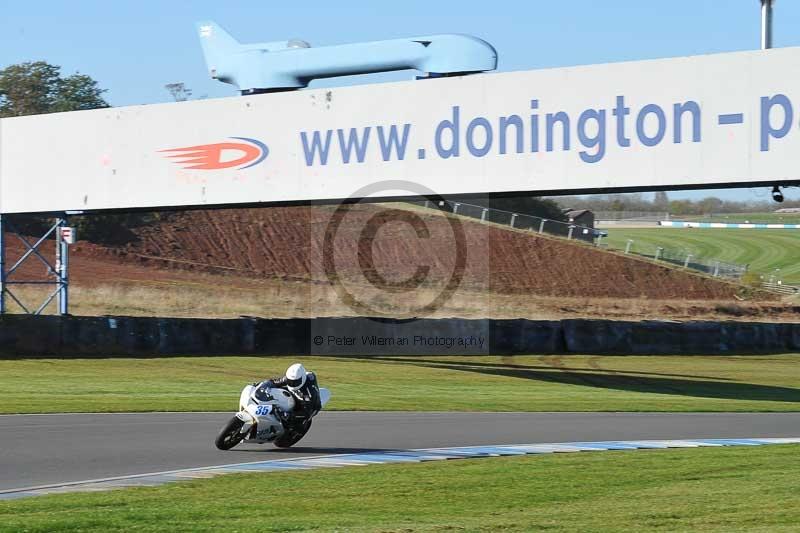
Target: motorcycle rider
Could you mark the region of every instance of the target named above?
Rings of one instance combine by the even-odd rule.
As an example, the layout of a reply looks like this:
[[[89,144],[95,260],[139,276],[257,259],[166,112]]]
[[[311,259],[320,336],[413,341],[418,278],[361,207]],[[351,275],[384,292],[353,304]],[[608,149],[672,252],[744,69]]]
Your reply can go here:
[[[256,385],[257,389],[255,395],[257,399],[263,399],[267,393],[267,389],[274,388],[282,388],[292,392],[295,398],[295,406],[291,413],[284,413],[278,410],[278,415],[285,428],[289,428],[299,418],[309,418],[321,409],[321,403],[317,381],[315,374],[307,371],[301,363],[293,363],[286,371],[284,376],[269,379]]]

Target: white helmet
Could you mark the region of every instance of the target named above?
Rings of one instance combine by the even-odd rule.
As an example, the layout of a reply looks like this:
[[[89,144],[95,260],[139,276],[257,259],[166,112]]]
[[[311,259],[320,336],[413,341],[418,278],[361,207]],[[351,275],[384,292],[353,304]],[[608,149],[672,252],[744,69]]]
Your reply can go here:
[[[299,363],[295,363],[288,368],[285,375],[287,382],[288,390],[296,390],[301,388],[305,384],[307,377],[307,373],[303,365]]]

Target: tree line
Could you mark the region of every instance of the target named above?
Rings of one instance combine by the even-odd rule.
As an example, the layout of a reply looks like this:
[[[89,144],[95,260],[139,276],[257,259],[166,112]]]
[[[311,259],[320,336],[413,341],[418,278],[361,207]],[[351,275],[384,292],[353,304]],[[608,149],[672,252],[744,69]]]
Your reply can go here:
[[[771,212],[779,208],[787,208],[800,207],[800,201],[793,201],[787,200],[781,204],[775,203],[769,195],[770,190],[764,189],[765,199],[738,201],[726,200],[711,196],[696,200],[684,199],[671,200],[667,192],[657,192],[653,195],[639,193],[560,197],[556,199],[561,205],[576,209],[589,209],[599,212],[621,212],[625,211],[663,213],[668,213],[672,215],[702,215],[732,213]]]

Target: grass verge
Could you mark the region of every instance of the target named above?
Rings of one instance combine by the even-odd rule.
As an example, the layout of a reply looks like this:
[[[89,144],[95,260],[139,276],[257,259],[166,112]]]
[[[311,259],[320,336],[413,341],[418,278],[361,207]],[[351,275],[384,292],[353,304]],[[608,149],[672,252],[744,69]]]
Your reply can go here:
[[[202,279],[205,283],[186,281],[182,283],[156,280],[83,286],[80,281],[72,281],[70,287],[70,308],[75,316],[140,316],[214,318],[237,318],[243,316],[282,318],[303,318],[356,316],[357,312],[341,301],[333,287],[313,283],[261,281],[208,276]],[[800,322],[800,311],[790,303],[759,299],[749,301],[715,300],[662,300],[639,298],[575,298],[497,293],[490,291],[473,291],[459,289],[447,303],[433,314],[432,318],[512,319],[521,318],[548,320],[579,317],[584,318],[624,320],[735,320],[781,322]],[[412,305],[423,305],[435,298],[439,291],[421,289],[412,296],[393,300],[399,316]],[[37,306],[50,294],[42,287],[17,286],[13,291],[27,306]],[[23,309],[9,300],[9,313],[21,313]],[[55,300],[45,309],[44,314],[57,313]],[[364,298],[371,298],[364,289]]]
[[[468,460],[426,464],[373,466],[306,472],[234,475],[151,488],[132,489],[102,493],[56,495],[0,503],[1,531],[290,531],[449,531],[546,530],[565,531],[795,531],[800,518],[797,496],[800,491],[800,463],[796,459],[800,446],[779,446],[678,450],[608,452]]]
[[[744,356],[575,356],[445,357],[303,358],[303,363],[318,374],[322,385],[334,391],[330,410],[498,411],[800,411],[800,355]],[[224,411],[236,409],[240,389],[247,383],[281,373],[295,358],[221,357],[193,357],[189,358],[0,360],[0,413],[162,411]]]

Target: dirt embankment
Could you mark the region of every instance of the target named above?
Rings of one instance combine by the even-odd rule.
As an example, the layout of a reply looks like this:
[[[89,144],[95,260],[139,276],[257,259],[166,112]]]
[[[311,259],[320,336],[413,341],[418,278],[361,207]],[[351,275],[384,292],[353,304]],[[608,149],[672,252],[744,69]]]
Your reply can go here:
[[[738,286],[643,260],[564,241],[416,209],[424,224],[416,229],[407,214],[389,211],[401,205],[353,206],[332,238],[334,276],[352,285],[354,294],[376,298],[400,315],[405,307],[440,293],[458,262],[458,247],[451,223],[459,222],[465,245],[463,280],[451,298],[433,315],[439,317],[552,319],[586,317],[625,319],[651,319],[800,320],[800,306],[768,296],[744,302],[735,297]],[[137,240],[125,246],[110,248],[79,241],[71,250],[72,313],[91,315],[101,314],[218,317],[235,317],[243,314],[272,317],[354,316],[360,313],[345,301],[325,273],[323,244],[335,207],[295,207],[176,213],[156,225],[137,229]],[[45,279],[47,269],[34,257],[10,279]],[[26,302],[40,302],[47,287],[10,287]],[[427,268],[419,293],[402,291],[403,282],[414,278],[420,265]],[[9,235],[7,261],[12,265],[26,247]],[[398,286],[402,290],[375,290],[367,278]],[[41,251],[52,264],[54,244],[49,240]]]
[[[323,245],[335,207],[287,207],[283,208],[185,212],[173,214],[160,224],[136,229],[138,240],[121,248],[109,249],[81,244],[75,255],[104,261],[209,273],[223,273],[238,277],[300,280],[328,283],[323,257]],[[493,292],[497,294],[592,298],[643,298],[661,300],[731,300],[738,289],[735,285],[673,268],[576,243],[459,219],[465,240],[464,267],[461,289]],[[421,265],[427,269],[425,283],[433,286],[446,284],[459,261],[458,247],[450,219],[435,212],[416,211],[424,223],[422,229],[397,219],[396,206],[356,205],[346,214],[332,239],[333,269],[339,278],[356,282],[373,273],[389,283],[399,283],[413,277]]]

